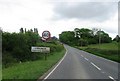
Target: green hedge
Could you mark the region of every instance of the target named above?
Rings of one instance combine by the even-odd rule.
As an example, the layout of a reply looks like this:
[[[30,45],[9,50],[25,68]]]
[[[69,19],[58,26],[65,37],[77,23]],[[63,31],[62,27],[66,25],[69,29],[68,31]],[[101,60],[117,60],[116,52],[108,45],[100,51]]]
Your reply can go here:
[[[2,35],[2,56],[3,54],[2,59],[3,68],[6,67],[7,67],[15,63],[30,61],[41,59],[42,59],[44,55],[40,53],[35,53],[31,52],[31,47],[34,46],[39,46],[50,47],[51,49],[51,53],[56,52],[58,52],[62,50],[63,48],[63,46],[56,41],[53,41],[51,38],[51,41],[47,42],[42,42],[38,33],[30,31],[28,31],[24,33],[15,33],[3,32]]]
[[[118,62],[120,62],[120,60],[118,56],[120,56],[118,54],[118,50],[107,50],[95,48],[84,48],[86,49],[81,49],[83,50],[91,53],[105,58]]]
[[[58,52],[63,50],[63,45],[62,45],[58,43],[56,44],[48,43],[40,42],[42,43],[37,43],[37,46],[46,47],[50,47],[50,51],[53,52]]]

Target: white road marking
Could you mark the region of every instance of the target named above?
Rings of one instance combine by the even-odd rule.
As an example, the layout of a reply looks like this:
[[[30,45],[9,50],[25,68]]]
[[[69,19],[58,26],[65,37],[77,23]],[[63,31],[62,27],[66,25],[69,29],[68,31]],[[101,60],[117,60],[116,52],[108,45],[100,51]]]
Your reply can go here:
[[[101,72],[104,73],[106,72]]]
[[[113,77],[109,76],[108,77],[114,81],[116,81]]]
[[[101,70],[98,66],[91,62],[91,64],[97,68],[99,70]]]
[[[87,53],[91,55],[91,56],[95,56],[96,57],[107,61],[110,62],[117,64],[119,63],[114,61],[101,57],[96,55],[86,52]],[[85,51],[84,50],[84,52],[85,52]]]
[[[88,61],[87,57],[86,59],[85,57],[84,59]]]
[[[80,56],[85,57],[83,55]]]
[[[47,79],[56,69],[61,63],[63,61],[67,54],[68,50],[66,48],[66,52],[64,56],[55,67],[44,79],[43,81]]]

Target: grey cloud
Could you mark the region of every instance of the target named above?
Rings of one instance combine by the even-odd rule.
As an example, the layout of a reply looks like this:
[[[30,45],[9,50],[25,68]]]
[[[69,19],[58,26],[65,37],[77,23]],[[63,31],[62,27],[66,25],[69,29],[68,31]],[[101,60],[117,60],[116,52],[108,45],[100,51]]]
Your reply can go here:
[[[118,4],[118,33],[120,36],[120,1]]]
[[[100,2],[82,2],[74,3],[76,2],[71,3],[67,2],[62,2],[57,4],[56,5],[54,9],[55,15],[55,17],[58,19],[70,19],[74,18],[84,20],[88,20],[99,21],[99,22],[107,20],[110,18],[116,13],[117,9],[117,3],[107,2],[106,3]]]
[[[118,4],[118,19],[120,23],[120,1]]]

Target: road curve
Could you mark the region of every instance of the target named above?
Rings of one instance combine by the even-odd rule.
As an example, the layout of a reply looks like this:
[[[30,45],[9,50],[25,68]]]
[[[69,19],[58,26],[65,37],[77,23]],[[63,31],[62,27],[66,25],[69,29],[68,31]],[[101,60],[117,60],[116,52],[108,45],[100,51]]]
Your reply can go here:
[[[116,62],[111,61],[94,55],[75,48],[71,47],[67,45],[64,45],[67,51],[66,55],[62,60],[50,74],[47,75],[45,79],[107,79],[105,80],[110,79],[112,81],[119,81],[117,80],[118,78],[118,63]]]

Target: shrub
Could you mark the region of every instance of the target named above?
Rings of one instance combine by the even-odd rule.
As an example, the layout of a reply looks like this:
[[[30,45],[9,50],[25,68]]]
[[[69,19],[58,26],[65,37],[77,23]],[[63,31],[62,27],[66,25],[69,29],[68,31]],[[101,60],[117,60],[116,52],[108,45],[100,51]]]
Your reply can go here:
[[[119,55],[118,56],[118,51],[116,50],[107,50],[95,48],[87,48],[83,50],[86,51],[96,55],[104,57],[112,60],[118,62],[120,62]]]
[[[50,47],[50,51],[53,52],[57,52],[62,51],[63,47],[63,45],[62,45],[58,43],[59,44],[56,44],[52,43],[54,44],[50,43],[40,42],[42,43],[37,43],[37,46],[44,47]]]
[[[17,60],[10,55],[10,53],[6,52],[5,51],[2,55],[2,61],[3,67],[7,67],[14,64],[15,63],[17,63]]]

